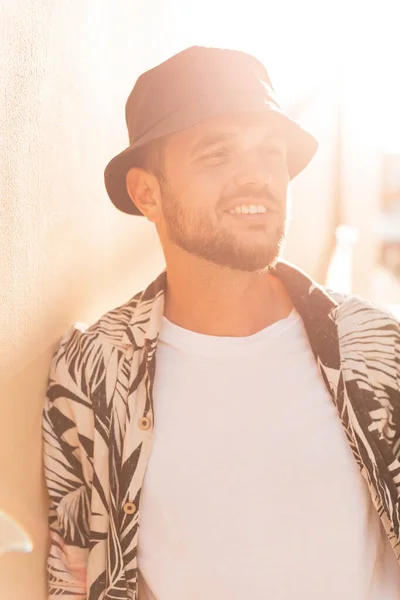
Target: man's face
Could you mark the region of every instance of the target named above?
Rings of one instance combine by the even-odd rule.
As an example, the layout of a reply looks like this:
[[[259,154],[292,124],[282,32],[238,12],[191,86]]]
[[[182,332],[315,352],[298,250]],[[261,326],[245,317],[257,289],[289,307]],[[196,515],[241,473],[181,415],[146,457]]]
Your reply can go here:
[[[286,161],[286,146],[278,132],[273,130],[267,119],[255,113],[245,113],[238,115],[213,118],[182,132],[173,135],[166,144],[164,158],[164,177],[161,182],[162,204],[162,214],[157,224],[162,243],[173,243],[190,253],[219,265],[248,272],[263,270],[274,262],[278,256],[286,231],[287,191],[289,178]]]

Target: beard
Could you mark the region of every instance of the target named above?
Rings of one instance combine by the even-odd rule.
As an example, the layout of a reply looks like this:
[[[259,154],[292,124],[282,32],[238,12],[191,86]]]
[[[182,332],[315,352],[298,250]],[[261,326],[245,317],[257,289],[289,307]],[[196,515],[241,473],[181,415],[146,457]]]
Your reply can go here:
[[[190,254],[211,262],[219,266],[247,272],[262,272],[274,266],[281,252],[286,235],[287,221],[285,215],[275,229],[267,229],[263,226],[253,224],[252,228],[255,233],[254,241],[248,242],[248,236],[243,236],[240,240],[240,234],[222,227],[218,227],[213,220],[209,209],[188,206],[177,199],[169,188],[168,183],[164,180],[161,186],[163,212],[167,234],[170,241]]]

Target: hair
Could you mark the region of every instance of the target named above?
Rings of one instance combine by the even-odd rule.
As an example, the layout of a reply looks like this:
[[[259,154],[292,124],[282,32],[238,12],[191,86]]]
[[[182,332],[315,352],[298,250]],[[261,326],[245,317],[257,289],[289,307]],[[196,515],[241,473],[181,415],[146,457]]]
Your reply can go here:
[[[135,152],[135,164],[134,166],[142,169],[156,176],[159,181],[164,180],[164,160],[165,138],[161,138],[152,141],[146,144]]]

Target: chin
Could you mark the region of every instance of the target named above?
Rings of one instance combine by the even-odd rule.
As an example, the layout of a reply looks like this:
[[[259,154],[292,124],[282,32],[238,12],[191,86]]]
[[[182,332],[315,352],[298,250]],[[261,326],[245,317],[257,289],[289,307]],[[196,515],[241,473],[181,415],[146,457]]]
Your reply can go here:
[[[220,256],[211,258],[211,261],[223,267],[238,271],[252,273],[264,273],[269,269],[274,267],[279,257],[279,252],[270,252],[261,258],[260,253],[252,254],[246,256],[244,253],[240,254]]]

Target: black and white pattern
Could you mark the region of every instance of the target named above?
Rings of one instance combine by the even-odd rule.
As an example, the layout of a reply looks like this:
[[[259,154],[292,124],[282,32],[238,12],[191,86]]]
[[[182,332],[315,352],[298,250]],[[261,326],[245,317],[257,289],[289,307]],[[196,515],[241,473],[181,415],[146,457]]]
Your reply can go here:
[[[164,272],[150,287],[122,306],[106,314],[92,327],[75,326],[63,338],[52,362],[43,422],[45,472],[51,503],[49,520],[52,542],[48,560],[49,598],[70,598],[76,600],[137,600],[137,552],[141,489],[151,448],[153,415],[152,391],[154,379],[157,341],[163,309],[166,278]],[[400,495],[400,427],[399,362],[400,334],[398,322],[392,315],[356,297],[340,298],[319,286],[298,269],[282,261],[276,265],[275,274],[282,280],[303,320],[322,377],[336,406],[356,461],[368,485],[372,499],[398,559],[400,555],[399,499]],[[131,514],[123,510],[128,501],[138,509]],[[144,416],[150,421],[150,427],[143,427]]]

